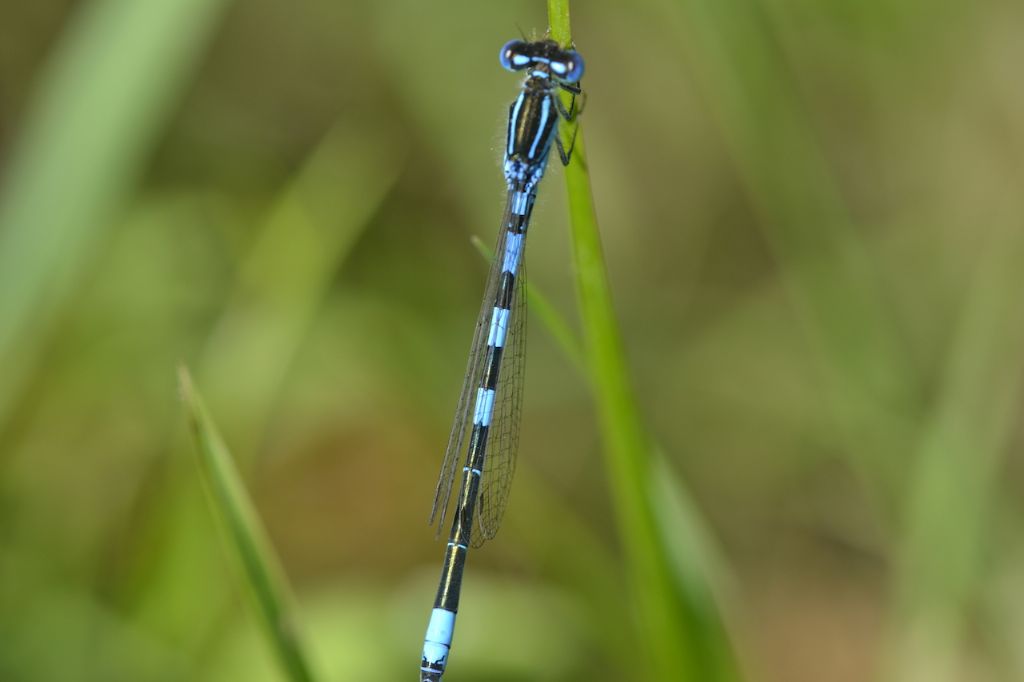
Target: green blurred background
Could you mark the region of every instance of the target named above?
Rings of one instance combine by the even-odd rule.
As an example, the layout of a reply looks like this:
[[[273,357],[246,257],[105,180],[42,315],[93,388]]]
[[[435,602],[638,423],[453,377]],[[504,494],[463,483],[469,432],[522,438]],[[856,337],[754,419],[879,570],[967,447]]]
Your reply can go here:
[[[499,165],[505,117],[519,79],[498,67],[497,47],[520,32],[543,34],[544,3],[165,0],[40,0],[0,6],[0,680],[282,680],[205,499],[177,393],[175,366],[187,362],[241,469],[296,594],[298,614],[323,680],[412,680],[444,548],[425,524],[487,267],[468,239],[494,240],[504,194]],[[574,37],[587,62],[585,116],[591,177],[616,305],[644,420],[666,456],[676,493],[697,512],[705,542],[682,542],[702,566],[746,680],[1024,680],[1024,563],[1020,397],[1024,344],[1024,86],[1024,5],[1008,0],[969,3],[916,0],[598,0],[574,5]],[[519,471],[501,535],[471,559],[448,680],[652,680],[641,662],[588,385],[536,318],[531,319]],[[530,280],[571,320],[575,307],[562,174],[555,164],[537,206],[528,257]]]

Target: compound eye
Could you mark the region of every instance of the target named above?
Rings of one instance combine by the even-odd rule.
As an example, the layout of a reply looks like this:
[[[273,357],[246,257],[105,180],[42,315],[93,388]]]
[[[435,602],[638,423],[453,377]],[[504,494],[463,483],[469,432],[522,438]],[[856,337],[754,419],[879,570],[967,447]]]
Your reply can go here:
[[[576,52],[571,50],[564,53],[564,58],[557,60],[552,60],[550,65],[551,71],[555,74],[558,79],[568,83],[576,83],[581,79],[584,71],[584,59]]]
[[[526,53],[527,44],[520,40],[513,40],[506,43],[501,49],[499,55],[499,60],[502,66],[506,69],[512,71],[523,69],[530,63],[531,59]]]

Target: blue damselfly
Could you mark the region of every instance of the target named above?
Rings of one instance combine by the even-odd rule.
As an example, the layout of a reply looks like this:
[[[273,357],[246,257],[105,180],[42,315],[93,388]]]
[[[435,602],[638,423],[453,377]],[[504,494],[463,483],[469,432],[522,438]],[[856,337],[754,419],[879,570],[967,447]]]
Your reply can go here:
[[[578,84],[583,74],[583,60],[573,49],[564,49],[552,40],[529,42],[514,40],[503,46],[499,54],[501,65],[512,72],[526,70],[527,76],[515,101],[510,105],[504,160],[507,198],[498,241],[474,335],[466,373],[436,490],[431,516],[440,530],[446,517],[459,462],[463,463],[460,488],[456,501],[439,587],[426,634],[421,662],[421,682],[440,682],[450,649],[468,546],[476,547],[495,536],[506,505],[515,462],[521,408],[525,309],[523,262],[524,244],[539,182],[544,174],[552,145],[556,147],[563,164],[568,164],[572,151],[572,140],[566,147],[558,136],[559,119],[573,121],[578,111],[575,97],[582,92]],[[558,94],[563,90],[573,94],[568,109],[563,105]],[[503,356],[507,367],[502,371]]]

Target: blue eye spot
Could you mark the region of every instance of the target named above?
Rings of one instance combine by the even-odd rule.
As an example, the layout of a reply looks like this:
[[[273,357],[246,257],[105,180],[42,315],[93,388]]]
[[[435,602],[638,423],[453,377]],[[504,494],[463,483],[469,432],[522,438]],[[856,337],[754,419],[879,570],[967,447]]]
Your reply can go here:
[[[499,53],[499,60],[503,68],[512,71],[523,68],[529,61],[529,57],[522,52],[527,45],[520,40],[513,40],[506,43],[501,49]]]
[[[564,73],[557,71],[561,79],[569,83],[576,83],[582,78],[584,71],[584,60],[576,51],[568,51],[566,54],[567,59],[557,64],[564,68]],[[552,66],[554,71],[554,62]]]

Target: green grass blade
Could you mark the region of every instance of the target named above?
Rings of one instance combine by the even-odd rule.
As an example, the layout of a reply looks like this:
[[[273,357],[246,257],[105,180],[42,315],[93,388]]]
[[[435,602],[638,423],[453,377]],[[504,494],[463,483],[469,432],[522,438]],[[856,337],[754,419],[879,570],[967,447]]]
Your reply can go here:
[[[681,572],[666,541],[666,518],[658,515],[666,509],[654,501],[663,498],[656,492],[654,451],[642,422],[629,380],[618,326],[613,309],[589,180],[584,134],[580,128],[576,133],[573,161],[564,169],[568,192],[577,289],[588,371],[597,404],[608,472],[620,534],[626,555],[643,636],[652,657],[651,678],[712,681],[738,679],[738,671],[714,600],[695,600],[692,580],[696,580],[701,594],[709,595],[702,572]],[[552,38],[563,45],[571,43],[568,7],[566,1],[550,0],[548,4]]]
[[[228,545],[242,568],[251,594],[271,645],[289,679],[295,682],[312,682],[314,678],[301,644],[296,621],[290,606],[290,593],[286,579],[232,459],[185,367],[179,369],[180,387],[199,457],[199,464],[208,493],[212,509],[227,535]]]
[[[256,452],[282,382],[340,267],[363,234],[396,181],[403,164],[403,153],[395,148],[385,131],[366,126],[358,129],[339,123],[316,146],[292,181],[275,200],[257,238],[245,256],[226,306],[205,348],[198,371],[211,405],[226,415],[218,419],[232,439],[245,438],[238,447],[248,453]]]
[[[330,284],[396,180],[401,166],[399,153],[391,149],[384,134],[367,128],[356,130],[339,124],[315,149],[275,199],[250,250],[242,260],[237,280],[199,361],[198,378],[206,389],[208,400],[228,436],[244,448],[237,464],[243,472],[248,471],[292,362],[330,288]],[[180,466],[169,471],[160,495],[153,502],[149,533],[158,538],[160,561],[154,566],[139,566],[140,579],[147,584],[138,607],[148,627],[175,641],[181,649],[195,650],[202,646],[227,602],[223,586],[211,578],[209,550],[214,538],[197,531],[199,490],[191,486],[189,472]],[[205,605],[201,615],[183,613],[179,605],[189,599]],[[185,459],[172,455],[172,466]]]
[[[132,186],[172,107],[199,58],[227,0],[98,0],[83,4],[51,58],[27,112],[20,137],[11,154],[0,199],[0,365],[5,368],[0,387],[0,423],[4,422],[33,370],[37,355],[78,277],[107,234],[106,224]]]
[[[921,442],[921,449],[908,496],[904,544],[897,574],[897,593],[892,621],[894,638],[891,680],[960,680],[969,675],[961,657],[968,633],[967,608],[982,583],[982,563],[990,551],[988,545],[1000,459],[1010,442],[1022,404],[1022,374],[1024,367],[1024,311],[1020,304],[1020,293],[1024,288],[1024,233],[1014,224],[993,239],[977,270],[978,274],[960,320],[947,365],[941,394]]]
[[[683,591],[706,613],[717,613],[716,599],[722,599],[731,592],[731,573],[725,565],[718,548],[699,512],[660,451],[656,447],[653,500],[662,541],[668,549]],[[544,483],[537,480],[522,486],[532,502],[524,506],[532,510],[531,523],[535,524],[544,519],[556,519],[570,530],[553,533],[557,537],[573,537],[575,550],[565,560],[571,564],[575,561],[586,563],[588,568],[583,573],[592,594],[600,596],[615,583],[606,576],[597,574],[598,568],[612,559],[603,554],[596,539],[589,538],[587,526],[572,518],[572,511],[559,507],[561,500],[555,496],[538,494]],[[568,323],[539,288],[528,281],[526,288],[532,312],[553,337],[570,362],[584,380],[589,380],[582,344]],[[471,241],[488,263],[494,254],[479,238],[473,237]],[[622,642],[623,633],[603,631],[598,634]],[[729,656],[724,648],[720,655]],[[725,644],[725,639],[719,639],[718,644]],[[719,624],[715,622],[711,627],[718,628]]]
[[[700,610],[709,614],[717,613],[719,609],[714,600],[725,601],[732,590],[731,572],[726,565],[707,525],[666,459],[655,444],[651,475],[653,482],[652,500],[660,537],[667,548],[674,564],[680,587],[694,603],[700,604]],[[572,365],[585,381],[589,380],[583,344],[565,319],[538,286],[526,282],[526,295],[530,302],[530,311],[538,317]],[[537,495],[531,503],[523,506],[536,511],[531,519],[557,518],[569,526],[571,511],[562,508],[556,513],[536,513],[539,508],[557,506],[559,501],[549,500]],[[495,254],[474,236],[473,244],[488,263]],[[579,538],[586,534],[586,530],[575,524],[570,532],[558,532],[557,536]],[[544,484],[540,481],[522,486],[532,492]],[[591,561],[588,568],[588,578],[594,578],[595,562]],[[720,628],[717,618],[713,616],[707,628]],[[592,557],[598,553],[592,543],[586,555]],[[716,642],[720,647],[727,643],[723,637]],[[727,648],[722,648],[720,654],[727,657]],[[709,640],[709,644],[715,645],[716,640]],[[603,594],[595,589],[594,594]]]
[[[712,590],[717,593],[727,593],[732,579],[719,551],[698,511],[671,469],[659,446],[655,445],[655,465],[656,471],[655,506],[660,508],[659,517],[670,520],[662,523],[667,543],[676,547],[680,569],[690,574],[687,581],[691,586],[706,585],[709,578],[722,585]],[[568,322],[558,311],[539,287],[527,281],[526,288],[532,312],[552,336],[574,368],[578,370],[582,379],[589,380],[583,346]],[[488,264],[493,257],[493,251],[474,235],[472,242]],[[710,594],[705,590],[697,589],[706,596]],[[551,518],[542,514],[537,518]],[[536,486],[523,486],[530,489]]]

